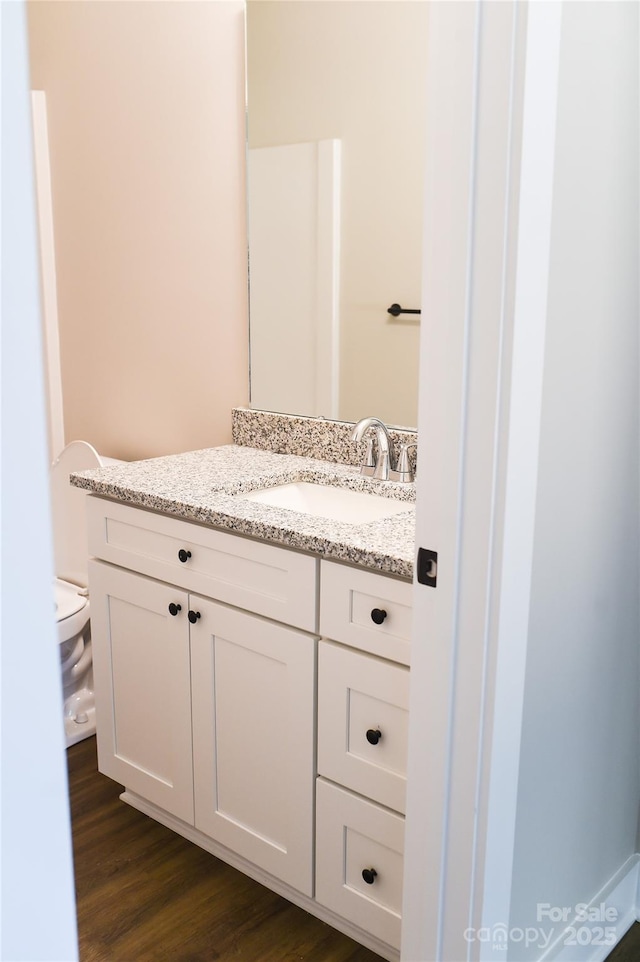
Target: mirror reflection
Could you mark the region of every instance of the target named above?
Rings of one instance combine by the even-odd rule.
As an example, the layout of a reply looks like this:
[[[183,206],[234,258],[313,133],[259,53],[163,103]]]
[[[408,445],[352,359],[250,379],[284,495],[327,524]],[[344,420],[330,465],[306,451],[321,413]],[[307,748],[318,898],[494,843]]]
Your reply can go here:
[[[370,413],[390,424],[413,427],[417,420],[419,314],[388,314],[391,304],[420,309],[426,90],[427,0],[247,0],[247,38],[249,177],[251,407],[354,421]]]

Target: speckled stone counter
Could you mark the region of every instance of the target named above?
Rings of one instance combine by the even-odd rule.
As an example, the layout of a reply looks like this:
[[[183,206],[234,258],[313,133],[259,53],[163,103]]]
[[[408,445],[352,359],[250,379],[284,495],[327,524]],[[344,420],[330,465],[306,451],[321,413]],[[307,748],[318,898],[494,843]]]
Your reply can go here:
[[[108,498],[302,550],[406,578],[412,578],[415,534],[415,485],[376,481],[360,475],[357,467],[292,455],[278,454],[244,446],[228,445],[215,448],[135,462],[107,466],[99,470],[73,474],[70,481],[73,485]],[[407,510],[390,518],[358,525],[328,520],[286,509],[272,507],[243,499],[237,495],[261,488],[303,480],[337,485],[359,491],[370,491],[407,502]]]
[[[233,408],[232,413],[232,439],[234,443],[272,452],[315,458],[342,464],[361,463],[365,448],[364,443],[354,444],[352,437],[354,423],[312,417],[238,408]],[[392,453],[396,458],[401,444],[417,445],[417,433],[411,429],[387,427]],[[416,452],[412,449],[409,453],[409,462],[414,473],[416,468]]]

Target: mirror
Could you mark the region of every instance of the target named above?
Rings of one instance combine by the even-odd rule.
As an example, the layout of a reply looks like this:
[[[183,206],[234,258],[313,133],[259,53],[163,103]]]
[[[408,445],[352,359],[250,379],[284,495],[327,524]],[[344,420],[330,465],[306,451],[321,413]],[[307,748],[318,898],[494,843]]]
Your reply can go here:
[[[387,313],[393,303],[412,310],[420,309],[426,92],[427,0],[247,0],[248,173],[250,280],[251,403],[252,408],[354,421],[366,415],[376,415],[390,425],[416,426],[420,315]]]

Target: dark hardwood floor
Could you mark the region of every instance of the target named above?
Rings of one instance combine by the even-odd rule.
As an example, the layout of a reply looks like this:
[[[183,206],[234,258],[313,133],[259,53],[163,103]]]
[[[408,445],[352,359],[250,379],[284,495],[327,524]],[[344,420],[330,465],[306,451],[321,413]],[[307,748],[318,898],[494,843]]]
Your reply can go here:
[[[76,744],[67,751],[72,818],[80,956],[81,962],[223,962],[381,962],[378,956],[119,800],[120,786],[97,772],[95,737]]]
[[[640,958],[640,923],[635,923],[604,962],[639,962]]]
[[[79,940],[81,962],[265,962],[381,962],[381,958],[119,800],[120,786],[97,772],[95,737],[79,743],[67,751],[73,834]],[[635,924],[610,955],[606,962],[640,962],[640,924]]]

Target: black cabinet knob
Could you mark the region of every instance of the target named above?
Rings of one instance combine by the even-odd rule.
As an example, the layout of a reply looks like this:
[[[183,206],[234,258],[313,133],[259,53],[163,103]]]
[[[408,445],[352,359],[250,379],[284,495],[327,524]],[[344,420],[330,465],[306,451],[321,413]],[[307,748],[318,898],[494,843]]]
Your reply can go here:
[[[371,868],[372,869],[364,869],[362,872],[362,877],[365,882],[370,885],[373,884],[378,874],[375,869]]]
[[[188,619],[191,624],[196,624],[197,620],[201,618],[201,613],[189,609],[188,615]]]
[[[169,612],[172,616],[176,616],[181,610],[181,604],[170,603],[168,607]]]
[[[374,623],[378,625],[381,625],[387,617],[387,613],[385,609],[374,608],[371,612],[371,618]]]
[[[378,729],[374,730],[369,728],[366,733],[366,737],[368,742],[373,745],[377,745],[382,737],[382,732]]]
[[[178,557],[181,562],[185,563],[191,556],[191,551],[183,549],[178,550]]]

